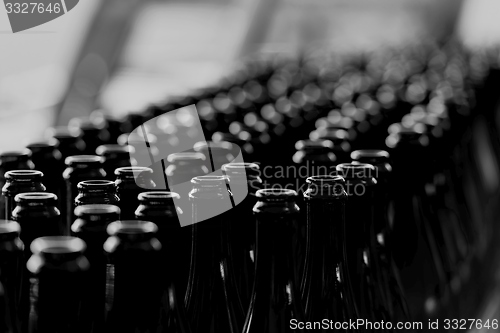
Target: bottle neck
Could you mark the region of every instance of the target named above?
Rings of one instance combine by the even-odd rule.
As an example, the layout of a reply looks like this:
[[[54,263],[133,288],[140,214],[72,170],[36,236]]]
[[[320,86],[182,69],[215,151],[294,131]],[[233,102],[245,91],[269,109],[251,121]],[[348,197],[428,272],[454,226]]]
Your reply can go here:
[[[280,292],[286,291],[290,286],[292,289],[297,288],[295,278],[295,269],[292,256],[294,252],[292,246],[293,233],[296,232],[294,224],[298,210],[292,210],[293,213],[283,214],[277,212],[273,213],[262,212],[257,214],[256,266],[256,272],[254,293],[260,293],[277,296],[280,294],[270,291],[277,286]]]

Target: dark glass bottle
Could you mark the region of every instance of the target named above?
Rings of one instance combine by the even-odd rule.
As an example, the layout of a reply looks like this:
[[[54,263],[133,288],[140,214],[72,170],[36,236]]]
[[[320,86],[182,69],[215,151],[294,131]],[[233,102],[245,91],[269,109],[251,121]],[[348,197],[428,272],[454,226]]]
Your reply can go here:
[[[156,185],[152,179],[153,170],[145,167],[131,166],[133,167],[122,167],[115,170],[116,179],[115,183],[117,194],[120,199],[119,206],[121,210],[121,219],[128,220],[135,219],[135,211],[139,205],[138,197],[141,192],[155,190]]]
[[[60,196],[60,191],[64,189],[64,182],[62,177],[62,173],[64,169],[64,163],[61,152],[57,148],[59,144],[56,139],[51,139],[44,142],[38,142],[28,145],[27,148],[32,152],[31,159],[35,165],[35,169],[41,171],[44,175],[44,184],[47,188],[47,192],[53,193]]]
[[[5,173],[12,170],[30,170],[34,169],[34,165],[30,158],[31,158],[31,150],[26,149],[22,151],[3,152],[5,153],[0,154],[0,190],[5,184]],[[5,197],[2,195],[0,195],[0,217],[2,218],[6,216],[5,207]]]
[[[14,170],[6,173],[5,176],[6,182],[2,189],[2,194],[6,199],[5,205],[6,219],[11,219],[13,211],[16,205],[15,202],[15,196],[20,193],[29,192],[43,192],[47,189],[42,183],[43,173],[36,170]]]
[[[235,277],[237,282],[243,304],[245,305],[249,303],[252,290],[255,267],[254,261],[255,257],[255,237],[256,231],[255,220],[251,213],[253,207],[257,201],[255,195],[257,191],[263,188],[260,169],[258,165],[254,163],[230,163],[223,165],[222,169],[225,175],[229,178],[231,191],[235,206],[230,212],[231,220],[239,222],[231,225],[231,232],[229,240],[233,252]]]
[[[189,271],[190,255],[191,251],[190,232],[191,228],[181,228],[179,221],[177,216],[183,213],[180,209],[175,206],[174,201],[180,198],[177,193],[164,191],[154,191],[139,194],[139,200],[140,204],[135,213],[138,220],[145,220],[150,221],[156,224],[158,228],[157,237],[162,245],[161,254],[161,262],[170,269],[163,269],[161,274],[163,283],[162,312],[160,319],[160,332],[191,332],[188,318],[186,312],[184,302],[184,298]]]
[[[21,229],[19,223],[11,221],[0,220],[0,282],[3,286],[4,290],[4,298],[6,307],[5,320],[4,324],[7,328],[6,332],[13,333],[18,333],[22,332],[22,313],[19,302],[20,298],[20,278],[24,261],[23,258],[24,245],[19,236]]]
[[[81,138],[82,134],[80,130],[74,129],[70,129],[66,126],[60,127],[53,128],[49,130],[49,137],[53,137],[59,142],[58,149],[61,152],[63,160],[69,156],[80,155],[84,153],[85,147],[85,142]]]
[[[349,281],[347,288],[350,308],[350,312],[355,314],[356,318],[360,318],[375,321],[388,320],[389,318],[383,296],[380,290],[376,275],[378,267],[375,252],[375,245],[376,239],[374,217],[375,210],[373,204],[375,194],[374,189],[377,183],[375,177],[375,169],[371,164],[356,163],[344,163],[337,166],[338,174],[346,180],[345,188],[348,198],[346,205],[345,232],[345,247],[344,260],[346,265],[344,281]]]
[[[168,156],[167,160],[169,164],[165,171],[168,181],[169,190],[178,193],[182,199],[190,197],[188,195],[192,188],[191,179],[195,177],[207,175],[210,171],[210,161],[207,161],[203,154],[195,152],[183,152],[181,153],[175,153]],[[178,201],[179,206],[184,213],[178,218],[183,227],[192,223],[192,207],[191,203],[185,200]]]
[[[377,180],[377,184],[374,188],[373,203],[373,231],[376,238],[374,242],[374,255],[373,259],[376,263],[376,269],[373,273],[377,275],[378,286],[381,290],[381,292],[388,314],[392,321],[403,321],[408,320],[409,316],[407,303],[400,282],[400,276],[394,268],[393,258],[388,246],[391,242],[390,237],[391,226],[389,221],[393,218],[390,205],[389,186],[392,168],[389,162],[389,153],[383,150],[356,150],[351,155],[354,164],[359,163],[369,163],[375,167],[375,172],[374,176]]]
[[[75,199],[75,207],[84,205],[99,204],[107,204],[119,206],[120,199],[116,193],[116,187],[114,181],[102,180],[86,180],[78,183],[77,187],[78,191],[78,195]]]
[[[345,219],[345,204],[347,197],[345,190],[345,180],[339,176],[324,175],[309,177],[307,181],[308,187],[304,194],[304,198],[306,206],[308,231],[307,258],[301,285],[301,291],[306,321],[320,321],[325,318],[339,322],[348,321],[349,317],[345,288],[346,281],[342,269],[344,239],[343,235]]]
[[[222,333],[229,333],[240,332],[243,325],[244,313],[234,276],[234,270],[232,254],[228,245],[228,238],[229,225],[238,222],[229,220],[228,210],[232,208],[231,198],[226,186],[227,178],[223,176],[200,176],[192,179],[193,189],[189,195],[193,208],[193,221],[192,252],[190,272],[185,301],[188,315],[193,332]]]
[[[31,304],[29,328],[29,332],[48,332],[61,333],[74,332],[85,333],[79,311],[81,307],[82,299],[87,290],[87,272],[89,268],[89,262],[83,254],[86,244],[79,238],[64,236],[56,237],[42,237],[35,240],[30,247],[33,254],[27,263],[27,269],[35,276],[31,280]]]
[[[65,161],[67,167],[63,173],[63,177],[65,180],[66,187],[65,196],[65,205],[61,206],[61,212],[64,219],[63,223],[66,225],[66,230],[65,234],[69,235],[71,225],[74,220],[74,215],[75,199],[78,193],[77,184],[82,181],[87,180],[100,180],[105,178],[106,174],[102,167],[102,158],[94,155],[78,155],[69,157]]]
[[[401,283],[408,301],[409,311],[413,318],[421,318],[425,316],[434,316],[439,309],[441,297],[445,296],[448,291],[446,272],[438,243],[435,237],[435,229],[438,224],[435,216],[430,215],[428,210],[429,202],[425,192],[425,185],[429,176],[429,167],[426,163],[426,135],[413,129],[405,129],[394,135],[390,135],[386,141],[393,148],[391,154],[393,161],[393,180],[391,188],[392,192],[398,194],[393,196],[392,201],[394,211],[392,228],[389,247],[401,278]]]
[[[214,143],[225,142],[229,142],[234,144],[238,146],[241,150],[244,160],[250,161],[254,160],[253,155],[254,157],[254,149],[253,144],[245,140],[239,138],[235,135],[230,133],[216,132],[212,136],[212,140]]]
[[[349,161],[349,158],[351,150],[351,144],[350,142],[351,138],[346,130],[339,128],[335,127],[332,127],[321,128],[311,132],[310,137],[313,141],[319,140],[328,140],[333,142],[333,151],[337,159],[337,163],[343,163]]]
[[[102,145],[107,143],[110,137],[110,134],[106,128],[104,122],[93,122],[89,119],[81,118],[74,118],[70,120],[68,127],[72,129],[74,128],[81,131],[81,138],[85,144],[85,148],[82,154],[94,154],[98,146]]]
[[[173,277],[177,291],[177,294],[182,296],[182,302],[184,297],[187,285],[191,255],[191,242],[192,230],[188,227],[181,228],[178,216],[185,213],[175,204],[181,198],[177,193],[165,191],[152,191],[140,193],[138,197],[139,205],[135,212],[135,217],[139,220],[144,220],[154,222],[158,227],[158,231],[157,236],[163,246],[162,252],[170,256],[167,261],[171,263],[171,267],[175,267],[176,271]],[[167,249],[174,250],[168,253]],[[174,252],[176,256],[171,256]]]
[[[162,284],[160,271],[166,268],[159,262],[161,245],[156,237],[157,227],[153,222],[135,221],[118,221],[108,224],[107,231],[109,236],[104,245],[104,249],[108,258],[106,288],[106,332],[115,333],[156,332],[161,308]]]
[[[131,156],[135,151],[134,147],[127,145],[108,144],[99,146],[96,150],[96,155],[103,157],[103,168],[105,171],[107,176],[105,177],[109,180],[115,180],[115,169],[123,167],[128,167],[137,163]]]
[[[21,240],[26,244],[31,244],[34,239],[45,236],[56,236],[61,235],[64,230],[61,221],[61,215],[59,210],[56,206],[57,202],[57,197],[54,193],[32,192],[30,193],[19,193],[15,198],[16,206],[12,213],[12,219],[20,224],[22,229]],[[28,253],[32,254],[27,247]]]
[[[293,328],[293,321],[304,322],[303,308],[300,303],[300,291],[295,279],[296,274],[292,256],[292,238],[294,231],[294,219],[298,218],[299,208],[295,201],[298,194],[292,190],[285,190],[264,189],[256,192],[258,202],[253,209],[257,221],[256,272],[252,296],[242,333],[303,332],[303,330]]]
[[[104,333],[105,295],[106,289],[106,274],[107,260],[103,250],[103,246],[108,236],[106,229],[109,223],[119,220],[120,210],[116,205],[98,204],[93,204],[75,207],[75,211],[76,219],[71,228],[72,235],[80,238],[88,245],[84,253],[90,264],[87,281],[88,291],[82,298],[82,306],[80,312],[82,319],[82,325],[87,332],[100,333]]]
[[[234,162],[243,162],[240,149],[239,147],[229,142],[224,141],[215,143],[216,142],[207,141],[209,142],[201,142],[195,145],[194,150],[204,155],[207,162],[207,167],[209,167],[210,172],[215,172],[221,169],[223,164]]]

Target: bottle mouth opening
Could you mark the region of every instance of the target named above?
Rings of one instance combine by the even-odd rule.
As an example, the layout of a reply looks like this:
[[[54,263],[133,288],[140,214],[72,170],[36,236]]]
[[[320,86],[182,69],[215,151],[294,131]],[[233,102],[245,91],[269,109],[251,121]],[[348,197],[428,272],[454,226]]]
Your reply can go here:
[[[287,189],[276,189],[272,188],[270,189],[262,189],[257,191],[256,193],[256,197],[260,198],[263,200],[272,200],[272,201],[276,200],[280,201],[287,200],[295,200],[295,199],[298,195],[296,191],[295,190]]]
[[[251,173],[257,173],[261,170],[258,164],[249,162],[232,162],[234,163],[230,163],[224,164],[222,166],[222,170],[226,172],[231,174],[236,173],[236,174],[244,172]]]
[[[194,146],[194,150],[197,152],[203,151],[208,149],[225,150],[230,150],[233,148],[233,144],[227,141],[221,141],[215,142],[211,141],[205,142],[201,141],[203,142],[196,142]]]
[[[319,139],[317,140],[302,140],[298,141],[295,145],[296,150],[329,150],[333,149],[334,145],[332,141],[328,140]]]
[[[0,235],[13,234],[19,234],[21,230],[20,224],[14,221],[8,220],[0,220]]]
[[[42,178],[44,174],[40,171],[34,170],[13,170],[5,173],[5,179],[14,179],[18,180],[27,179]]]
[[[390,156],[388,152],[384,150],[356,150],[351,153],[351,158],[358,161],[366,159],[375,160],[385,160],[389,159]]]
[[[115,185],[116,184],[112,181],[106,180],[86,180],[78,183],[77,186],[78,189],[85,188],[93,189],[114,187]]]
[[[131,176],[135,175],[137,176],[143,173],[153,174],[153,170],[152,169],[147,167],[133,166],[128,166],[126,167],[121,167],[116,169],[115,171],[115,175],[120,176]]]
[[[46,132],[47,136],[53,137],[59,140],[60,139],[64,140],[65,139],[78,139],[82,134],[81,130],[73,127],[71,128],[67,126],[60,126],[62,127],[57,127],[51,128]]]
[[[196,184],[202,185],[203,186],[207,185],[208,186],[224,184],[229,180],[227,176],[215,176],[209,175],[207,176],[199,176],[192,178],[191,183]]]
[[[55,194],[46,192],[30,192],[26,193],[22,193],[18,194],[14,197],[16,202],[35,201],[42,201],[53,200],[53,201],[57,200],[57,196]]]
[[[158,227],[153,223],[148,221],[134,220],[119,220],[121,221],[116,221],[109,224],[107,228],[107,232],[110,236],[119,235],[140,235],[152,233],[157,233]]]
[[[182,153],[175,153],[168,155],[167,160],[169,163],[173,163],[179,161],[189,161],[198,160],[203,161],[206,159],[204,154],[197,152],[184,152]]]
[[[149,192],[143,192],[139,194],[138,199],[143,201],[152,200],[159,200],[157,201],[164,200],[177,199],[181,198],[179,194],[175,192],[165,191],[153,191]]]
[[[43,141],[39,142],[35,142],[28,145],[27,148],[31,150],[32,149],[47,150],[56,148],[58,145],[59,144],[57,139],[53,138],[50,138],[50,139]]]
[[[102,158],[101,156],[93,155],[76,155],[74,156],[70,156],[65,159],[65,164],[68,165],[80,164],[95,163],[102,163]]]
[[[320,185],[322,184],[326,185],[343,184],[345,183],[345,179],[341,176],[337,175],[319,175],[315,176],[307,177],[306,182],[309,184],[316,184]]]
[[[79,238],[75,237],[67,236],[48,236],[35,239],[31,244],[30,248],[32,253],[61,254],[81,253],[86,249],[86,245],[84,241]]]
[[[120,213],[120,209],[118,206],[107,204],[89,204],[91,205],[86,205],[78,206],[76,207],[74,212],[77,217],[88,215],[96,215],[111,214],[115,214],[119,215]]]
[[[336,169],[337,173],[345,179],[352,179],[367,180],[373,177],[375,174],[376,169],[373,165],[365,163],[361,163],[345,163],[337,165]]]
[[[24,149],[26,150],[18,151],[10,151],[0,154],[0,158],[4,161],[8,162],[9,161],[13,161],[19,158],[23,158],[28,159],[31,155],[31,151],[28,149]]]
[[[134,147],[129,145],[108,144],[110,145],[102,145],[96,148],[96,154],[100,156],[106,156],[114,154],[127,154],[134,153],[135,151]]]

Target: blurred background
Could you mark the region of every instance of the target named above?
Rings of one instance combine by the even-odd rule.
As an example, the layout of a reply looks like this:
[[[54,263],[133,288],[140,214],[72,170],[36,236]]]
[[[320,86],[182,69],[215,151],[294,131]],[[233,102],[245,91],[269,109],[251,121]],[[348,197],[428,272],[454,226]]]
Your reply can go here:
[[[497,0],[312,0],[307,2],[295,0],[228,0],[190,1],[84,0],[75,9],[56,20],[20,33],[11,33],[6,11],[0,9],[0,130],[3,138],[0,142],[0,151],[20,149],[28,143],[41,138],[46,128],[55,124],[64,125],[74,116],[85,116],[97,107],[115,115],[120,115],[143,110],[145,106],[210,85],[231,72],[240,61],[256,53],[281,52],[296,54],[304,50],[325,49],[340,52],[362,51],[385,46],[400,45],[428,37],[435,39],[455,36],[468,45],[476,48],[491,44],[500,39],[500,21],[496,18],[500,5]]]

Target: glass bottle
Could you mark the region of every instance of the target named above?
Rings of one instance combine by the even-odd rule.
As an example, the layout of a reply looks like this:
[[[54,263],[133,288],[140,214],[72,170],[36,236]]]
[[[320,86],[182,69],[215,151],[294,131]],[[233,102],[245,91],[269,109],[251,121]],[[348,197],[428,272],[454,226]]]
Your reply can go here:
[[[228,212],[232,207],[230,193],[226,188],[227,177],[221,176],[200,176],[192,179],[193,189],[189,195],[192,206],[193,217],[192,252],[190,274],[185,299],[185,303],[193,332],[222,333],[231,333],[240,332],[243,325],[244,313],[234,276],[234,271],[232,254],[228,245],[228,235],[229,225],[238,222],[230,220]]]
[[[21,230],[20,225],[16,222],[4,220],[0,220],[0,282],[3,286],[4,290],[4,297],[6,309],[5,320],[4,324],[7,328],[9,333],[22,333],[22,324],[27,314],[23,314],[20,304],[20,287],[23,285],[20,278],[24,261],[23,258],[24,245],[19,236]]]
[[[162,252],[169,255],[168,262],[170,262],[172,267],[176,268],[173,277],[178,295],[181,295],[183,301],[187,285],[191,255],[191,240],[192,230],[188,227],[181,227],[178,216],[185,213],[174,203],[181,198],[177,193],[165,191],[153,191],[140,193],[138,197],[139,205],[135,212],[136,219],[150,221],[156,224],[158,228],[157,236],[163,246]],[[172,252],[167,251],[170,248]]]
[[[189,274],[189,264],[191,250],[190,248],[191,244],[186,236],[187,232],[192,230],[189,228],[181,228],[179,221],[177,216],[183,213],[179,208],[175,206],[174,201],[179,199],[178,193],[163,191],[153,191],[139,194],[139,200],[140,204],[135,213],[137,219],[150,221],[156,224],[158,228],[157,237],[162,245],[161,254],[161,263],[170,269],[163,269],[161,274],[163,283],[162,295],[162,312],[160,318],[160,332],[191,332],[191,330],[184,303],[184,297],[186,289],[186,284]]]
[[[75,199],[75,206],[78,206],[92,204],[109,204],[118,206],[120,200],[116,193],[116,187],[114,181],[102,180],[86,180],[78,183],[77,187],[78,191],[78,195]]]
[[[75,213],[76,219],[71,227],[72,235],[81,239],[88,245],[84,253],[90,264],[87,281],[88,291],[83,297],[80,313],[82,318],[82,325],[87,332],[99,333],[100,332],[104,333],[104,321],[107,259],[103,250],[103,246],[108,236],[106,229],[109,223],[119,220],[120,210],[116,205],[102,204],[91,204],[75,207]]]
[[[230,212],[232,220],[240,222],[231,226],[231,232],[229,240],[233,250],[234,262],[236,277],[242,301],[245,305],[249,303],[252,290],[255,267],[255,236],[256,232],[255,219],[251,213],[254,205],[257,201],[255,195],[257,191],[263,187],[262,182],[261,173],[258,163],[229,163],[222,166],[223,173],[229,178],[230,184],[230,189],[232,193],[235,206]]]
[[[41,171],[44,175],[44,184],[47,188],[47,192],[56,194],[59,198],[61,194],[60,191],[64,189],[64,182],[62,177],[62,173],[64,169],[64,165],[61,153],[57,147],[59,144],[57,140],[52,138],[44,142],[38,142],[28,145],[27,148],[32,152],[31,159],[35,165],[35,169]]]
[[[119,206],[121,210],[121,219],[128,220],[135,218],[135,211],[139,205],[138,197],[140,193],[153,190],[155,189],[156,185],[152,179],[153,170],[145,167],[131,166],[133,167],[122,167],[115,170],[116,179],[115,183],[117,194],[120,199]]]
[[[257,191],[257,202],[253,209],[257,221],[256,272],[252,295],[244,326],[243,333],[300,332],[304,330],[291,328],[294,321],[300,322],[304,321],[303,309],[300,303],[300,294],[299,287],[296,282],[296,275],[292,257],[292,235],[295,231],[293,221],[298,217],[299,209],[295,202],[297,195],[296,191],[283,189],[276,190],[272,189],[264,189]]]
[[[86,244],[79,238],[63,236],[37,238],[30,247],[33,254],[27,263],[27,269],[35,276],[31,279],[31,305],[29,327],[29,332],[48,332],[61,333],[72,332],[83,333],[82,320],[79,310],[81,306],[83,296],[87,291],[87,272],[89,268],[89,262],[83,254]]]
[[[401,284],[408,300],[409,310],[412,317],[419,318],[423,316],[435,316],[440,306],[440,299],[448,293],[446,272],[434,230],[437,224],[436,217],[429,214],[427,210],[429,205],[425,191],[425,185],[429,177],[428,168],[425,162],[426,135],[414,129],[405,129],[396,134],[390,135],[386,141],[392,150],[391,155],[393,159],[393,181],[391,187],[392,192],[397,194],[392,199],[392,204],[394,208],[393,223],[390,240],[388,245],[401,278]]]
[[[178,193],[182,199],[187,198],[192,188],[191,179],[195,177],[207,175],[210,171],[210,162],[206,160],[205,156],[201,153],[195,152],[184,152],[171,154],[167,158],[168,166],[166,169],[165,173],[167,177],[169,190]],[[192,221],[192,206],[190,202],[186,200],[182,200],[177,203],[184,213],[179,218],[182,226],[189,225]]]
[[[21,240],[26,244],[31,244],[34,239],[44,236],[56,236],[61,235],[64,230],[61,221],[61,215],[59,210],[56,205],[57,203],[57,197],[55,194],[46,192],[31,192],[27,193],[19,193],[15,198],[16,206],[12,213],[12,219],[20,224],[22,229]],[[26,248],[28,254],[31,255],[28,248]]]
[[[0,155],[0,190],[5,184],[5,173],[12,170],[30,170],[34,169],[34,165],[30,158],[31,158],[31,150],[26,149],[22,151],[17,151],[5,152]],[[0,194],[0,218],[6,217],[5,206],[5,197]]]
[[[86,147],[85,143],[82,139],[82,134],[80,130],[76,129],[71,129],[66,126],[50,128],[48,132],[50,138],[55,138],[59,142],[58,149],[61,152],[63,160],[70,156],[79,155],[83,154]]]
[[[85,180],[92,180],[94,179],[99,180],[105,178],[106,174],[102,167],[102,158],[95,155],[79,155],[66,158],[65,163],[67,167],[63,173],[63,178],[65,179],[66,189],[64,199],[65,205],[61,206],[62,215],[66,221],[63,221],[66,226],[66,230],[65,234],[69,235],[70,230],[70,226],[74,220],[74,215],[75,199],[78,193],[77,186],[78,183]]]
[[[106,284],[106,318],[105,331],[111,333],[156,332],[161,308],[162,284],[160,271],[166,268],[159,262],[161,245],[156,237],[157,227],[153,222],[133,220],[111,222],[108,226],[107,230],[109,237],[104,244],[104,249],[108,258]]]
[[[344,239],[343,234],[345,219],[345,205],[347,198],[347,194],[345,190],[345,181],[341,176],[325,175],[321,176],[315,176],[307,178],[308,187],[304,194],[304,198],[306,206],[308,225],[307,263],[303,275],[301,285],[301,292],[306,321],[320,321],[325,318],[339,322],[349,321],[347,293],[345,291],[345,285],[351,282],[345,280],[342,269]]]
[[[5,198],[5,205],[6,219],[11,219],[13,211],[16,205],[15,202],[15,196],[20,193],[29,192],[43,192],[47,189],[42,183],[43,173],[36,170],[14,170],[6,172],[5,176],[6,182],[2,189],[2,194]]]
[[[344,264],[345,263],[344,281],[350,281],[347,287],[350,310],[358,319],[364,319],[374,321],[389,320],[388,313],[377,283],[376,274],[378,269],[374,251],[376,238],[374,230],[374,208],[373,203],[374,191],[377,181],[373,176],[376,168],[369,164],[361,164],[344,163],[337,166],[338,175],[344,177],[346,184],[346,191],[348,198],[346,203]]]
[[[376,260],[377,268],[375,272],[377,276],[378,286],[380,287],[389,316],[393,322],[398,321],[404,321],[409,319],[409,315],[407,303],[402,289],[398,272],[395,270],[393,258],[388,246],[391,242],[391,225],[390,223],[393,219],[393,210],[390,201],[390,178],[393,167],[389,163],[389,152],[382,150],[357,150],[352,153],[353,164],[362,163],[369,163],[375,167],[375,172],[374,176],[377,180],[377,184],[374,188],[373,205],[374,215],[373,213],[374,232],[376,239],[374,243],[374,260]]]
[[[106,128],[104,122],[99,122],[96,118],[90,119],[85,117],[77,118],[70,119],[68,126],[71,129],[75,129],[81,131],[82,135],[80,136],[85,143],[85,149],[82,154],[94,154],[97,147],[108,142],[110,134]]]
[[[103,157],[103,168],[105,171],[107,176],[105,177],[109,180],[115,180],[115,169],[123,167],[128,167],[132,165],[135,165],[136,161],[131,156],[135,151],[134,147],[127,145],[108,144],[99,146],[96,150],[96,155]]]

